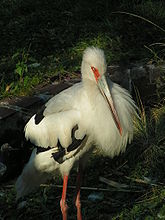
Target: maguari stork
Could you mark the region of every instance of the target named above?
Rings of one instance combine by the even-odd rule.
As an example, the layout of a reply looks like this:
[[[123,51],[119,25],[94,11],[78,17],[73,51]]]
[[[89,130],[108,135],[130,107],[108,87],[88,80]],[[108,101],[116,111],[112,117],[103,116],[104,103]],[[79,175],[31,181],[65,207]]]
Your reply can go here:
[[[77,182],[75,204],[77,208],[77,219],[82,220],[81,210],[80,191],[83,171],[87,161],[94,148],[98,148],[104,154],[112,158],[125,150],[128,142],[130,143],[133,137],[133,123],[134,117],[137,113],[137,108],[131,96],[128,91],[117,84],[112,82],[107,72],[107,66],[103,50],[95,47],[88,47],[84,52],[81,67],[82,78],[80,82],[52,97],[37,114],[31,117],[25,127],[25,137],[38,147],[34,148],[29,161],[24,168],[16,183],[17,199],[25,195],[54,175],[59,171],[63,178],[63,187],[62,196],[60,202],[63,220],[67,220],[67,211],[68,207],[66,201],[66,197],[68,178],[70,171],[75,163],[78,167]]]

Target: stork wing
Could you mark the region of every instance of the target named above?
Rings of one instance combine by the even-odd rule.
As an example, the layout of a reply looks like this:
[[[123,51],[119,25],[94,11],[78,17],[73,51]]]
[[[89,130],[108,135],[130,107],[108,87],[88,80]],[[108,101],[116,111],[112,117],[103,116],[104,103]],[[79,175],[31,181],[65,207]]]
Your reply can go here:
[[[62,147],[66,148],[72,143],[71,132],[73,128],[76,124],[79,124],[80,113],[78,111],[74,110],[70,110],[68,111],[54,113],[44,117],[40,122],[39,124],[36,124],[35,119],[35,115],[30,119],[25,128],[25,135],[26,139],[31,141],[31,142],[37,146],[48,148],[49,147],[56,147],[59,140]]]
[[[41,110],[35,115],[31,118],[25,127],[25,135],[26,139],[28,139],[37,146],[46,148],[50,147],[54,147],[60,144],[64,148],[70,146],[69,149],[76,148],[78,142],[72,139],[71,134],[72,134],[72,130],[77,124],[79,128],[79,124],[81,116],[80,112],[77,107],[79,102],[79,97],[81,97],[81,90],[83,84],[79,83],[64,91],[63,91],[49,100]],[[72,143],[76,143],[74,148]],[[84,138],[84,133],[83,136]]]
[[[35,116],[35,123],[38,124],[41,122],[44,117],[49,115],[52,114],[64,111],[68,111],[69,110],[74,109],[75,105],[76,104],[74,104],[76,100],[77,92],[81,91],[82,84],[80,83],[78,83],[73,86],[65,90],[64,90],[50,99],[46,104],[42,106],[42,107],[37,113]]]
[[[45,117],[46,116],[49,115],[53,113],[61,112],[62,111],[66,111],[72,109],[76,109],[76,107],[75,102],[77,105],[77,100],[78,100],[80,96],[79,93],[81,93],[82,85],[82,83],[78,83],[73,86],[61,92],[55,96],[50,99],[45,105],[45,109],[43,113]]]
[[[74,128],[73,126],[72,132],[72,136],[71,134],[72,139],[72,143],[67,147],[67,152],[61,145],[59,140],[57,144],[59,150],[58,152],[52,153],[53,158],[58,162],[60,163],[64,162],[64,158],[63,157],[68,154],[72,151],[76,150],[79,146],[80,148],[81,143],[82,143],[86,136],[84,133],[84,137],[82,139],[78,139],[75,137],[75,133],[77,129],[78,131],[78,126],[77,124]],[[68,157],[66,158],[68,159],[70,158],[70,156]],[[72,153],[71,155],[72,158]]]

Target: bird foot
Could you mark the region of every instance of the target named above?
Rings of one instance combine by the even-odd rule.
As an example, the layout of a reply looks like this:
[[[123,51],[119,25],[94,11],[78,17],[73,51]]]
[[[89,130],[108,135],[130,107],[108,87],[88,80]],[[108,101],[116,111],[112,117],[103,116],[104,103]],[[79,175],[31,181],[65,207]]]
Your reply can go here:
[[[82,220],[81,208],[81,204],[80,200],[76,199],[75,205],[77,209],[77,220]]]
[[[77,220],[82,220],[81,208],[78,208],[77,206]]]
[[[67,220],[67,216],[68,206],[66,202],[66,201],[61,199],[60,203],[61,211],[63,216],[63,220]]]

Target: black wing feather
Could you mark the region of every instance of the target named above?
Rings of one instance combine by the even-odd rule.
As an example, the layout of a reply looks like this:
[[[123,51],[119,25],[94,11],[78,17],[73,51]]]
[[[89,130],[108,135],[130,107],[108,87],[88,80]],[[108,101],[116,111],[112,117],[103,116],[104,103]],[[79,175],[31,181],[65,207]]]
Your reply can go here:
[[[67,151],[68,152],[70,152],[78,148],[83,141],[85,139],[86,135],[81,139],[76,139],[75,136],[75,131],[78,130],[78,125],[77,125],[73,127],[72,132],[72,136],[71,134],[72,139],[72,143],[68,146]],[[58,144],[57,145],[59,149],[59,152],[53,153],[52,154],[53,157],[57,162],[62,163],[63,161],[62,159],[63,157],[66,153],[65,149],[64,149],[60,143],[59,139],[58,141]]]
[[[37,125],[41,122],[44,117],[43,112],[44,114],[44,109],[45,111],[46,107],[44,104],[35,116],[35,124]]]

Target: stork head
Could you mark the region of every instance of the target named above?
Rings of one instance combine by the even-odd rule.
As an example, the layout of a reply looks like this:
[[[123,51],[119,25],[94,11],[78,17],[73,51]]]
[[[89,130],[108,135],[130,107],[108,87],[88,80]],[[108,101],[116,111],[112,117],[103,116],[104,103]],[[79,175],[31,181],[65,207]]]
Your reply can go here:
[[[103,50],[100,49],[95,47],[89,47],[84,51],[83,58],[81,68],[82,76],[83,80],[86,79],[92,80],[92,81],[97,83],[98,79],[104,74],[105,74],[107,68],[105,56]]]
[[[82,63],[81,67],[82,77],[83,81],[87,81],[89,80],[95,83],[97,86],[100,92],[104,98],[108,105],[112,114],[114,121],[119,131],[120,135],[122,135],[122,130],[117,112],[115,108],[114,102],[113,98],[111,94],[111,90],[110,85],[112,85],[106,81],[111,80],[106,76],[105,72],[106,73],[107,66],[104,53],[101,49],[93,47],[89,47],[84,51]]]

